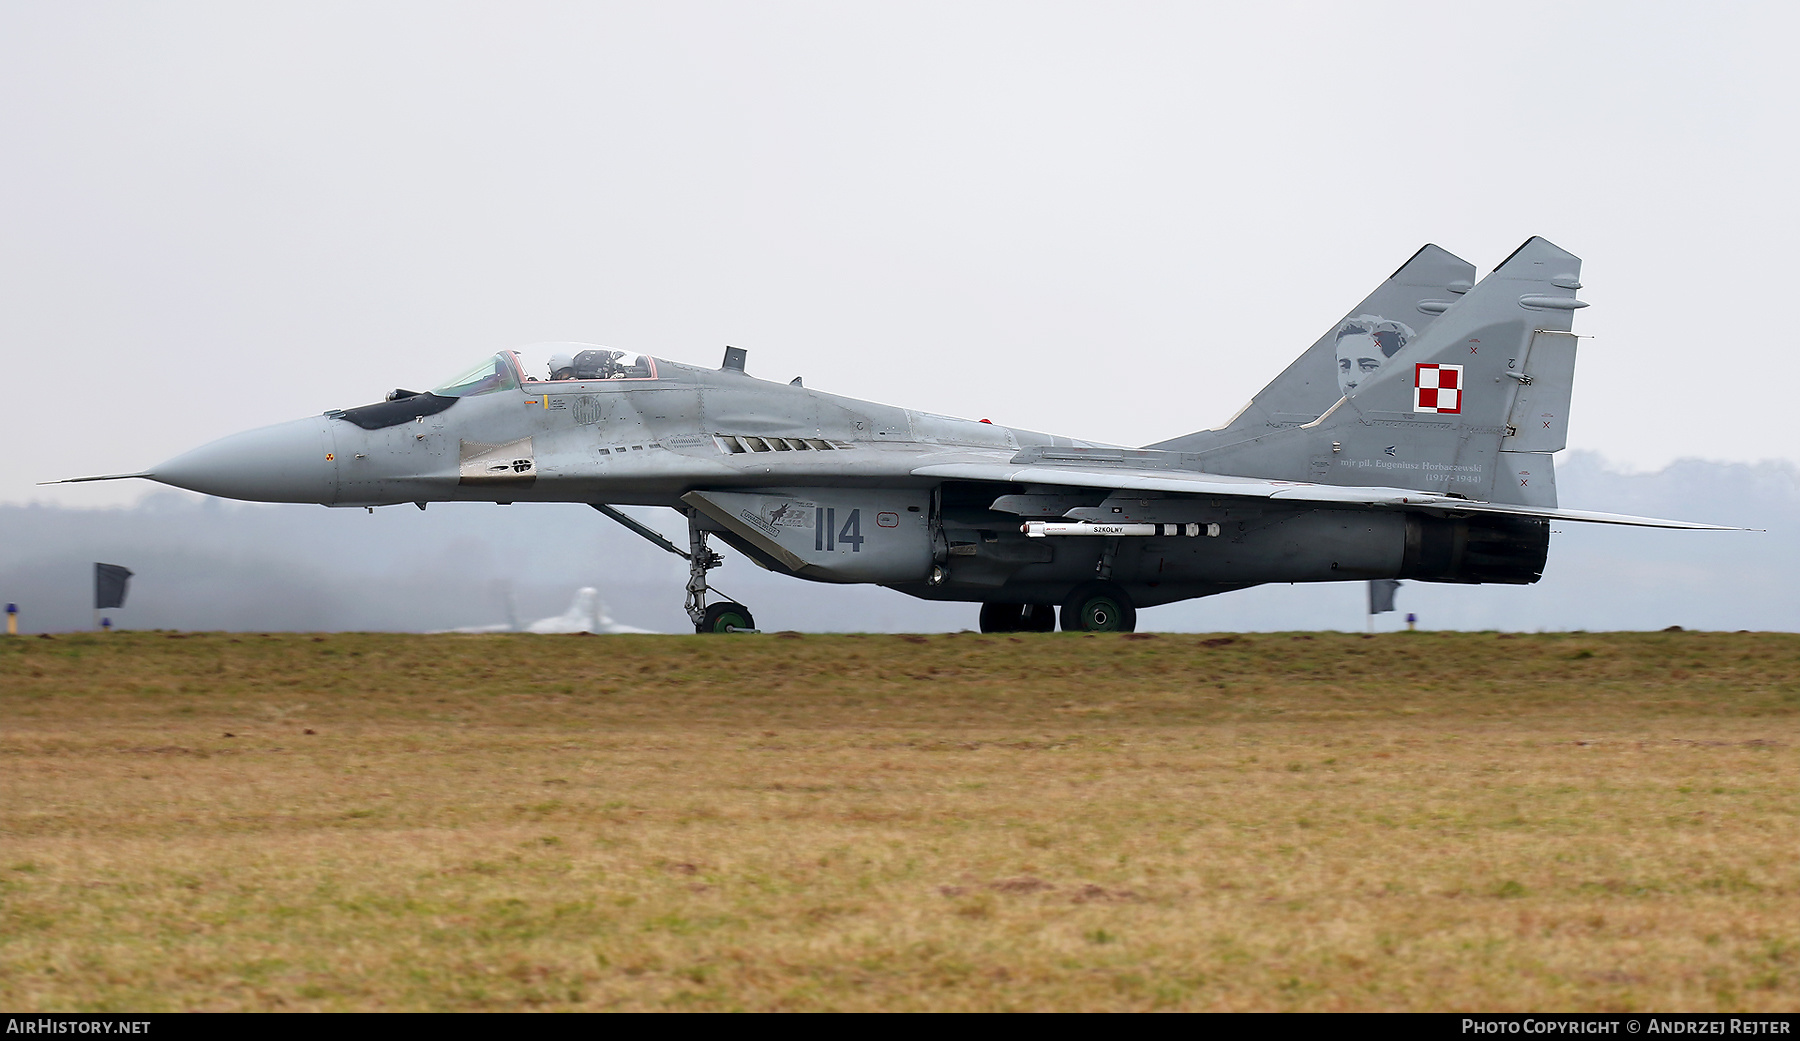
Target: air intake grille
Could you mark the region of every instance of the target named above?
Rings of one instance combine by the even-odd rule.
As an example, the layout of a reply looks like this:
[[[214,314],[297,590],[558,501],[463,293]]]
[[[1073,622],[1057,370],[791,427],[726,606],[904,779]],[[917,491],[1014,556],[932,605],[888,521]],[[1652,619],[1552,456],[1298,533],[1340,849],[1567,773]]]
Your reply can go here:
[[[827,451],[849,449],[850,445],[843,442],[834,442],[822,439],[741,435],[715,434],[714,439],[721,452],[727,454],[803,451]]]

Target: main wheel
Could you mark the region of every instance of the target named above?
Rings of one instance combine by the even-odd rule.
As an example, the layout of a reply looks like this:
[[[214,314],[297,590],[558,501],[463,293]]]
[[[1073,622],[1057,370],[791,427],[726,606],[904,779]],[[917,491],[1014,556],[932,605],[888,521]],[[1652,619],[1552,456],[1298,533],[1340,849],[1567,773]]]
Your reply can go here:
[[[1097,581],[1083,584],[1075,589],[1061,607],[1061,626],[1064,631],[1097,632],[1131,632],[1135,630],[1135,609],[1125,591],[1114,583]]]
[[[696,628],[699,634],[722,633],[755,629],[754,619],[749,609],[740,604],[732,602],[719,602],[706,607],[702,620]]]
[[[1003,603],[984,603],[981,607],[979,615],[979,628],[982,633],[1008,633],[1022,631],[1024,627],[1023,605]]]
[[[1030,632],[1053,632],[1056,628],[1056,606],[1052,604],[1030,604],[1023,607],[1020,622],[1019,631]]]

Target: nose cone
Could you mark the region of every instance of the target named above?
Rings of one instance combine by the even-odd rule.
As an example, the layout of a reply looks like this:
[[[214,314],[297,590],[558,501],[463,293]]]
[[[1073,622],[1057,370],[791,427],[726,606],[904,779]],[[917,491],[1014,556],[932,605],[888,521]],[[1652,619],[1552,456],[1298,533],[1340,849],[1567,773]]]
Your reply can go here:
[[[337,480],[330,418],[320,416],[303,419],[228,436],[175,457],[153,468],[150,476],[158,482],[211,495],[250,501],[328,504],[335,499]]]

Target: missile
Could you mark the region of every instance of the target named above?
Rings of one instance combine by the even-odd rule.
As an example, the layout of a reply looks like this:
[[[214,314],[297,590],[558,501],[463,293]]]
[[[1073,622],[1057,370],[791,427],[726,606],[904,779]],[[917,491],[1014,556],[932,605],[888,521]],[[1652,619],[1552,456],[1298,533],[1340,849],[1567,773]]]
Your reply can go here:
[[[1035,538],[1054,536],[1160,537],[1180,536],[1193,537],[1218,537],[1222,528],[1216,523],[1188,523],[1184,524],[1057,522],[1031,521],[1021,525],[1022,534]]]

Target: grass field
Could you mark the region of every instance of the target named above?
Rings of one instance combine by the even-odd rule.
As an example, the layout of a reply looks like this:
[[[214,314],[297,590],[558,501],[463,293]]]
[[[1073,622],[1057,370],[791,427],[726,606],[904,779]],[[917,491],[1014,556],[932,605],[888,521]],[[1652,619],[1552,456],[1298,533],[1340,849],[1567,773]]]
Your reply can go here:
[[[639,637],[129,634],[0,640],[0,1007],[16,1010],[307,1009],[1364,1009],[1789,1010],[1800,1007],[1800,636],[1761,634],[1392,634]]]

